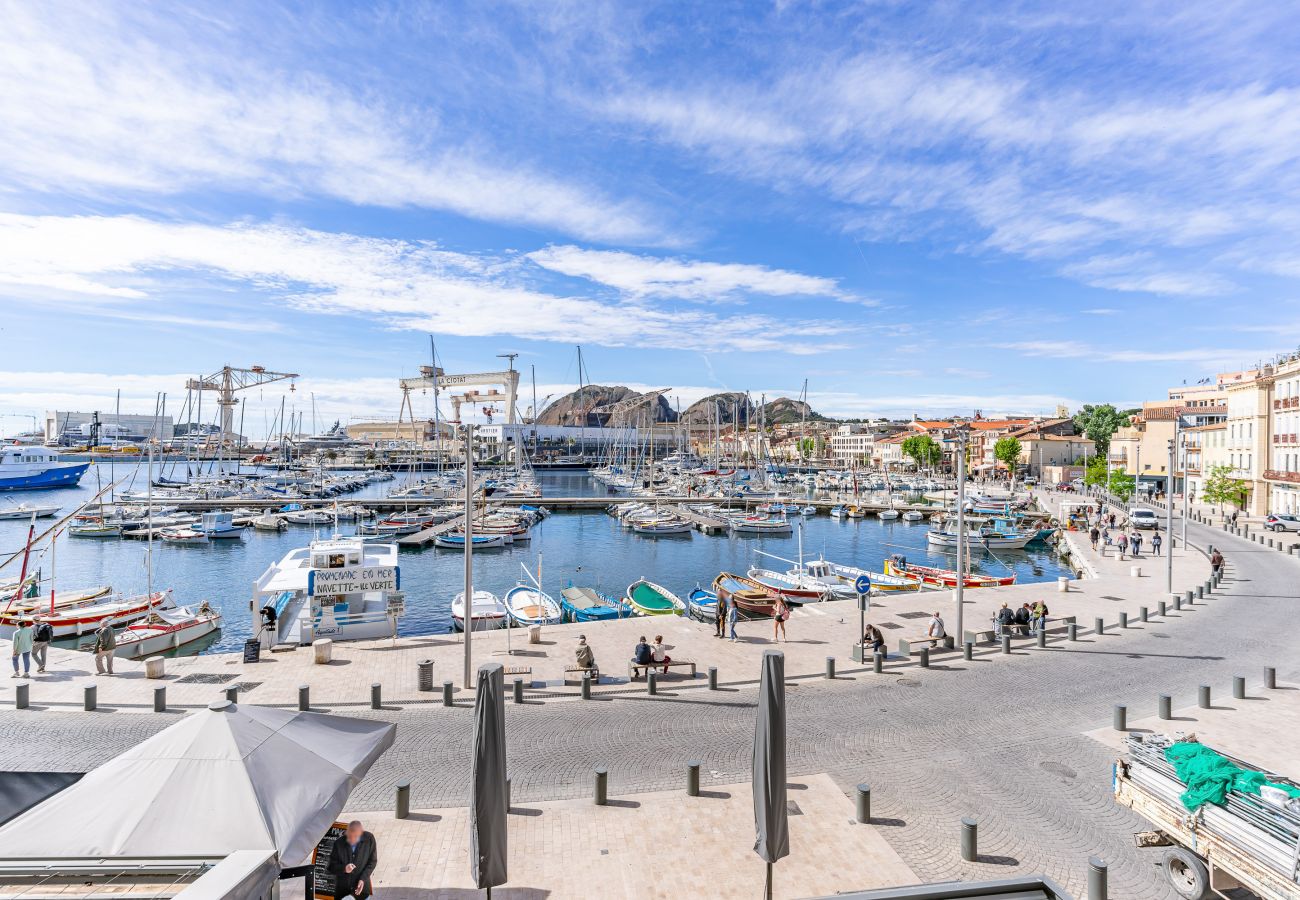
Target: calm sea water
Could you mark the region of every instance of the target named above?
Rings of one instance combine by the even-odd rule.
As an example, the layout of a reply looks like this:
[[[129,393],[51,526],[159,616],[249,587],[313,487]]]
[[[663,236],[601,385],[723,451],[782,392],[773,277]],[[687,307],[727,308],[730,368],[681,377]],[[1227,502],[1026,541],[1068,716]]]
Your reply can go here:
[[[707,587],[720,571],[743,572],[752,564],[781,569],[786,564],[756,554],[760,550],[793,560],[798,554],[797,537],[679,536],[648,538],[631,534],[602,511],[553,514],[533,529],[531,543],[474,553],[475,587],[501,594],[518,582],[524,565],[535,573],[540,562],[543,585],[553,595],[572,582],[616,595],[642,576],[684,594],[697,585]],[[243,539],[195,547],[154,544],[154,588],[171,588],[178,603],[189,604],[207,600],[223,611],[225,628],[203,649],[216,652],[236,650],[253,630],[248,604],[254,580],[270,565],[315,537],[316,529],[294,525],[279,535],[248,530]],[[925,525],[873,519],[841,521],[824,514],[805,518],[803,547],[807,557],[823,553],[831,560],[879,571],[884,557],[902,551],[913,561],[950,567],[951,557],[926,549]],[[407,615],[399,622],[402,635],[446,632],[450,626],[449,603],[463,585],[463,555],[431,547],[401,551],[402,585],[407,595]],[[146,582],[144,541],[60,538],[57,553],[57,583],[60,591],[105,584],[127,594],[144,593]],[[1047,581],[1070,570],[1046,547],[1022,551],[1003,551],[995,558],[977,551],[972,559],[977,570],[995,574],[1014,569],[1020,582]],[[606,488],[581,472],[540,473],[544,496],[603,496]],[[95,480],[91,472],[79,488],[8,495],[18,501],[62,504],[66,512],[95,494]],[[11,552],[24,546],[28,522],[0,520],[0,549]],[[351,498],[384,495],[401,483],[401,479],[363,489]],[[0,571],[0,581],[16,581],[19,562]],[[53,568],[48,550],[37,563],[47,577]],[[38,519],[38,533],[54,521]]]

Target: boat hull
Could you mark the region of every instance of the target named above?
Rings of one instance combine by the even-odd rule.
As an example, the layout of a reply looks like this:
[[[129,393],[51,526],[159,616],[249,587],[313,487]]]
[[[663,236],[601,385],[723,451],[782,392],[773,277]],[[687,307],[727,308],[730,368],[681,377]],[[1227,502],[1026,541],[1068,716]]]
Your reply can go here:
[[[90,463],[58,463],[39,471],[28,473],[0,474],[0,491],[27,490],[37,490],[76,486],[89,467]]]
[[[735,604],[737,608],[751,617],[772,617],[775,613],[776,603],[779,598],[776,592],[748,578],[728,573],[722,573],[713,581],[713,591],[720,600]]]

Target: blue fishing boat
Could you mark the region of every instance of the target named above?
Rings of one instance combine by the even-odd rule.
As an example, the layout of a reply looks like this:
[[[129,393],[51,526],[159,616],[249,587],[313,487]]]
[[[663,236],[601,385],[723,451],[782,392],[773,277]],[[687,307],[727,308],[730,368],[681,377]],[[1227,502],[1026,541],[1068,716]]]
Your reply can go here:
[[[713,621],[716,617],[718,598],[714,592],[696,586],[688,596],[688,612],[691,617],[705,621]]]
[[[590,587],[578,587],[570,585],[561,591],[561,609],[565,620],[569,622],[596,621],[605,621],[632,616],[632,611],[622,604]]]
[[[0,456],[0,490],[35,490],[76,486],[91,463],[71,463],[61,462],[58,452],[43,447],[25,446],[18,445],[5,448]]]

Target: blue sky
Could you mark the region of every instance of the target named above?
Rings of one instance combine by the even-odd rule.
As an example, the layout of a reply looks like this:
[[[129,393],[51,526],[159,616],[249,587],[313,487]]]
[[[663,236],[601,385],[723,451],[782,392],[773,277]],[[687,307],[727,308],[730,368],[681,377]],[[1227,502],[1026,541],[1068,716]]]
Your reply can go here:
[[[1300,269],[1300,26],[1286,3],[1010,4],[792,3],[433,3],[9,4],[0,45],[0,278],[6,358],[0,369],[0,431],[13,432],[47,408],[106,408],[121,389],[124,409],[150,409],[157,390],[179,405],[184,379],[231,363],[298,372],[297,408],[315,396],[319,416],[360,420],[397,414],[397,380],[427,361],[429,332],[448,371],[483,371],[504,351],[535,369],[541,398],[574,384],[579,342],[594,381],[674,388],[684,404],[715,389],[797,394],[806,377],[814,407],[834,415],[1052,411],[1057,403],[1136,402],[1176,385],[1294,348],[1300,337],[1295,301]],[[247,394],[250,423],[279,406],[282,387]]]

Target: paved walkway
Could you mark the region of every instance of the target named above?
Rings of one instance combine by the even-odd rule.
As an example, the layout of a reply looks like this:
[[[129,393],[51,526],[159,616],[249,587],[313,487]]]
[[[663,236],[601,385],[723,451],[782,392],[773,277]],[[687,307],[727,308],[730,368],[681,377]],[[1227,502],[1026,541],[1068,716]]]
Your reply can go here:
[[[1082,896],[1087,855],[1099,854],[1110,861],[1112,897],[1171,898],[1150,852],[1133,849],[1131,835],[1144,825],[1110,801],[1110,749],[1084,734],[1109,724],[1112,704],[1127,703],[1134,722],[1154,712],[1158,693],[1173,693],[1179,706],[1193,700],[1198,683],[1212,683],[1218,696],[1228,696],[1232,677],[1275,665],[1284,684],[1300,680],[1295,609],[1300,561],[1213,529],[1192,525],[1192,541],[1223,546],[1229,578],[1208,600],[1157,621],[1048,646],[979,656],[970,663],[950,656],[929,669],[897,666],[882,675],[856,671],[833,681],[794,678],[788,692],[791,778],[827,773],[845,793],[862,780],[873,784],[875,826],[919,878],[931,880],[1005,875],[1018,870],[1044,872]],[[542,698],[506,709],[515,802],[522,806],[587,796],[594,767],[609,767],[611,798],[679,789],[686,760],[698,758],[723,786],[747,781],[754,712],[752,690],[736,685],[724,691],[674,690],[650,698],[641,689],[585,702]],[[464,804],[468,781],[469,709],[422,704],[391,710],[354,712],[398,722],[398,739],[352,796],[355,809],[390,810],[396,781],[412,777],[413,807],[436,810]],[[70,769],[89,768],[175,720],[175,714],[83,713],[56,706],[42,711],[0,712],[0,764],[18,768],[36,757]],[[1110,608],[1130,610],[1165,596],[1160,578],[1133,579],[1105,568],[1112,561],[1091,559],[1114,590]],[[980,821],[982,861],[964,864],[958,854],[958,822],[966,814]],[[682,823],[679,864],[714,870],[713,861],[691,854],[692,823]],[[370,681],[355,662],[337,669],[353,672],[348,701],[362,699]],[[800,664],[820,672],[824,644]]]

